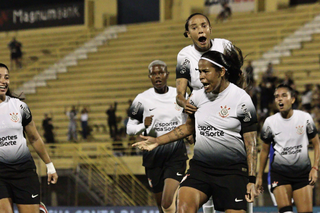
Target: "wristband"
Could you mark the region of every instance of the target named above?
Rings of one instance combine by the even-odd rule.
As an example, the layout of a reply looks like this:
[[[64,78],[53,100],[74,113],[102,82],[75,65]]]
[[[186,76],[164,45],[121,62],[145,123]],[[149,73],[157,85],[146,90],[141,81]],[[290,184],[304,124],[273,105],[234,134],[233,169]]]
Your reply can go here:
[[[256,181],[256,176],[249,176],[248,179],[249,179],[249,183],[254,183],[255,185]]]
[[[319,171],[316,167],[312,167],[312,169],[316,169],[314,170]]]
[[[56,173],[55,167],[54,166],[52,162],[51,162],[47,164],[46,163],[47,170],[47,174],[52,174]]]

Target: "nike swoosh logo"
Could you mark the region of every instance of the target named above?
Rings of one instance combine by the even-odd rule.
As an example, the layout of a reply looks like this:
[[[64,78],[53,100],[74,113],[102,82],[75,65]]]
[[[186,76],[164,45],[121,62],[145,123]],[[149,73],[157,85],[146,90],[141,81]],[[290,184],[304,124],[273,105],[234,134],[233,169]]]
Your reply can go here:
[[[184,175],[178,172],[176,174],[177,176],[181,176]]]
[[[242,199],[235,198],[235,202],[240,202],[244,200]]]
[[[36,198],[39,194],[34,195],[32,194],[31,198],[32,196],[32,198]]]
[[[151,108],[153,109],[149,109],[149,111],[153,111],[155,108]]]

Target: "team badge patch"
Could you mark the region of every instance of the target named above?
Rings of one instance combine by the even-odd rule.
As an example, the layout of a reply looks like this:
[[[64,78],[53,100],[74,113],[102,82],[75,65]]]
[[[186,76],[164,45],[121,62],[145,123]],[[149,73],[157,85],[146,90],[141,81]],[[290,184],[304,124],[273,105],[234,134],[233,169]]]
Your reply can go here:
[[[303,128],[303,126],[298,126],[296,127],[297,131],[297,134],[302,135],[304,133]]]
[[[221,106],[221,112],[220,110],[219,115],[223,118],[227,117],[229,114],[229,110],[231,109],[226,106],[222,107],[224,106]]]
[[[11,120],[14,122],[18,122],[19,120],[18,113],[10,113],[11,117]]]

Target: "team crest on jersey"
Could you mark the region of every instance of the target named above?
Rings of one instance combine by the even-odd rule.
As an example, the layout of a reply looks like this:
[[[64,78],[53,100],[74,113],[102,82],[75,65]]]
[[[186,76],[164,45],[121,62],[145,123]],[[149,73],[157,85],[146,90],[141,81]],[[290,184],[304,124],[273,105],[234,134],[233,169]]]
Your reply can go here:
[[[148,179],[148,182],[150,187],[153,188],[152,181],[149,177]]]
[[[14,122],[18,122],[19,120],[18,113],[10,113],[11,117],[11,120]]]
[[[278,186],[278,182],[274,181],[272,184],[272,186],[273,188],[277,186]]]
[[[229,114],[229,110],[231,109],[226,106],[222,107],[224,106],[221,106],[221,112],[220,110],[219,115],[223,118],[227,117]]]
[[[177,111],[181,111],[183,108],[179,106],[176,102],[174,102],[175,106],[175,108]]]
[[[297,134],[302,135],[304,133],[303,128],[303,126],[298,126],[296,127],[297,131]]]

